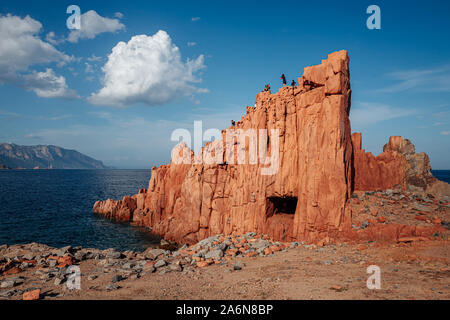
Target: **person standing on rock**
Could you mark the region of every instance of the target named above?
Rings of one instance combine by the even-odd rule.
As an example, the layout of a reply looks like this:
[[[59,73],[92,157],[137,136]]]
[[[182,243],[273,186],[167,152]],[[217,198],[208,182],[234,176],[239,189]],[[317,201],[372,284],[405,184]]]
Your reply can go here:
[[[292,80],[291,85],[293,89],[295,88],[296,84],[295,80]]]
[[[287,84],[285,75],[283,73],[280,78],[281,80],[282,78],[283,86],[285,86]]]

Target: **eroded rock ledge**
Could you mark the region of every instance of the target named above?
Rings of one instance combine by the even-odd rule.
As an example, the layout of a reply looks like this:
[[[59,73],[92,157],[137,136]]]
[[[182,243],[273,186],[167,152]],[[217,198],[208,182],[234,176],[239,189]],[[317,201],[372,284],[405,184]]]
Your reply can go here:
[[[382,153],[376,157],[370,152],[366,153],[362,148],[361,133],[353,133],[352,140],[354,156],[355,179],[354,190],[367,191],[381,189],[391,189],[397,186],[407,191],[429,193],[442,197],[450,196],[450,185],[435,178],[431,173],[431,168],[429,158],[426,153],[415,153],[415,147],[410,140],[402,138],[401,136],[391,136],[388,143],[384,145]]]
[[[277,93],[261,92],[256,96],[256,107],[247,107],[247,112],[236,125],[236,129],[279,129],[279,156],[278,171],[272,175],[262,175],[261,170],[266,166],[259,164],[171,164],[152,169],[148,190],[142,189],[135,195],[118,201],[110,200],[95,202],[94,211],[109,218],[151,227],[153,231],[168,239],[184,243],[192,243],[217,234],[244,234],[248,232],[264,233],[274,240],[317,242],[332,239],[357,239],[361,237],[352,226],[352,213],[349,199],[354,189],[359,190],[387,189],[397,185],[404,189],[418,188],[450,195],[448,185],[439,182],[431,176],[428,158],[425,154],[415,154],[413,145],[400,137],[392,137],[382,154],[376,157],[361,150],[361,135],[355,134],[352,140],[349,117],[351,92],[350,86],[348,53],[344,50],[332,53],[319,65],[305,68],[298,87],[283,87]],[[226,136],[223,131],[222,139],[206,145],[201,151],[214,148],[214,153],[223,152]],[[192,160],[197,157],[181,143],[173,152]],[[379,233],[364,231],[362,238],[378,237]],[[415,236],[415,229],[408,229],[406,236]],[[434,233],[438,227],[434,227],[420,234]],[[272,140],[267,140],[268,150],[272,150]]]

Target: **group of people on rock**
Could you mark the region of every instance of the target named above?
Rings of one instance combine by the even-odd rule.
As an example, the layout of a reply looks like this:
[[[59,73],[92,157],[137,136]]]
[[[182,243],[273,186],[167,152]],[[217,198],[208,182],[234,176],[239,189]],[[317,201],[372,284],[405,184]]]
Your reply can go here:
[[[287,84],[286,78],[284,74],[282,74],[280,78],[282,80],[283,86],[286,86]],[[263,92],[270,91],[270,84],[266,84],[263,90]],[[292,80],[291,84],[292,88],[295,88],[296,84],[295,80]]]
[[[280,78],[282,80],[283,86],[286,86],[287,84],[286,78],[284,74],[282,74]],[[266,84],[263,90],[261,91],[266,92],[267,92],[271,90],[270,84]],[[296,84],[295,80],[292,80],[291,85],[293,89],[295,88]],[[231,120],[231,124],[234,128],[236,126],[236,122],[233,120]]]

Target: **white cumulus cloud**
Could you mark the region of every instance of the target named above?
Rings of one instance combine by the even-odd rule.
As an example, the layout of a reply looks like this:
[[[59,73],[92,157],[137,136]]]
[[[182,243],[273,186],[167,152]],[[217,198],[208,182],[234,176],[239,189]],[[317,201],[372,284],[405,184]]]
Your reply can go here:
[[[18,72],[26,71],[31,65],[49,63],[54,62],[65,63],[73,59],[56,49],[53,45],[40,39],[38,35],[42,28],[42,24],[28,16],[24,18],[8,14],[5,16],[0,14],[0,83],[11,82],[17,81]]]
[[[66,83],[66,79],[62,76],[57,76],[51,68],[47,68],[45,72],[33,72],[24,76],[22,80],[23,82],[23,87],[27,90],[34,91],[39,97],[50,98],[63,98],[70,99],[79,98],[79,97],[74,90],[69,89]]]
[[[203,54],[194,60],[182,61],[180,50],[172,41],[169,35],[161,30],[152,36],[138,35],[131,38],[128,43],[120,42],[112,49],[112,53],[108,56],[108,60],[102,69],[104,73],[103,88],[89,97],[89,101],[94,104],[123,107],[138,103],[143,103],[150,106],[159,105],[184,96],[191,96],[196,93],[206,92],[206,90],[194,86],[201,81],[195,74],[205,67]]]
[[[67,39],[69,42],[76,43],[80,39],[93,39],[99,34],[107,32],[115,32],[120,30],[125,29],[125,25],[124,25],[117,19],[112,19],[103,17],[97,14],[97,12],[93,10],[90,10],[81,15],[81,29],[76,29],[71,31]]]

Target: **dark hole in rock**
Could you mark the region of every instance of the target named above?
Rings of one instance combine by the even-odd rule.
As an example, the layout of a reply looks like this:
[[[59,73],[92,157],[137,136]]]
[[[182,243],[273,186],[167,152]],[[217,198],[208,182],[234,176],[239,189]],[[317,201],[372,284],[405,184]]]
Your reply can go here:
[[[267,216],[271,216],[277,214],[295,214],[296,209],[298,200],[297,197],[268,197],[266,203],[267,211],[266,209]]]

